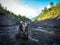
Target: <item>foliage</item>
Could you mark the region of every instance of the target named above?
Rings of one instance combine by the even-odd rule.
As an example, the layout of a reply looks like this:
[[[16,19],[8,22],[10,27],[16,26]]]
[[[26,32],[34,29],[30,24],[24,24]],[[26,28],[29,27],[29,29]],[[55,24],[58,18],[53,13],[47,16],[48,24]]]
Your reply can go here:
[[[42,20],[54,18],[58,16],[59,14],[60,16],[60,2],[56,3],[56,5],[49,8],[48,9],[45,7],[37,18],[33,19],[38,21]],[[52,1],[50,4],[51,5],[53,5]]]
[[[43,7],[45,8],[41,11],[44,13],[46,13],[47,9],[47,7]]]
[[[24,20],[28,20],[32,21],[30,19],[25,16],[23,16],[19,14],[15,14],[11,11],[7,10],[7,7],[3,7],[0,2],[0,14],[4,13],[2,14],[6,15],[10,14],[8,15],[15,19],[17,20],[15,21],[19,21],[23,19]]]
[[[54,3],[53,5],[53,2],[50,2],[50,7],[53,7]]]

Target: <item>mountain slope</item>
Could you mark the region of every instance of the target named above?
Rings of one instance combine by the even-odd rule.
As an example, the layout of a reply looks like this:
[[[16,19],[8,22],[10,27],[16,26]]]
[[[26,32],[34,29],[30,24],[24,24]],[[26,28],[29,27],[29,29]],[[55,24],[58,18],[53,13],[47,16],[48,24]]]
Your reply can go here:
[[[49,19],[57,17],[59,14],[60,16],[60,3],[56,3],[56,5],[47,9],[43,9],[41,13],[38,17],[37,17],[33,19],[39,21],[42,20]]]

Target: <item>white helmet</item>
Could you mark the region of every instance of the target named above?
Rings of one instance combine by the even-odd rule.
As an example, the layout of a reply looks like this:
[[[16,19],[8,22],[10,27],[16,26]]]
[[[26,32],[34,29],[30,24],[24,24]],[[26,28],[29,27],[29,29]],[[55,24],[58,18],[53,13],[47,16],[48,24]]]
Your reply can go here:
[[[20,21],[21,24],[23,21]]]

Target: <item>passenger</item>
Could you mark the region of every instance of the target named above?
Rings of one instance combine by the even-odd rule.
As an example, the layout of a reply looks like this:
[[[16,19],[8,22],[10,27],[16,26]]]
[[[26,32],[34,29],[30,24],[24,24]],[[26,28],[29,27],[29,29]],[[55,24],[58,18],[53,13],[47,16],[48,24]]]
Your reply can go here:
[[[26,31],[27,23],[28,22],[24,21],[22,23],[22,27],[24,33]]]

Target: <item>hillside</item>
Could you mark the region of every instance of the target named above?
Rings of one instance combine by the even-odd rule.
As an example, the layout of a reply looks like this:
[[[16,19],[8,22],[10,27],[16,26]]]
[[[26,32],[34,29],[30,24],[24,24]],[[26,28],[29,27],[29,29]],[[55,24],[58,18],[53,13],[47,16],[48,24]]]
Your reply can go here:
[[[19,15],[21,14],[16,14],[9,10],[7,10],[7,7],[2,6],[0,2],[0,15],[2,15],[7,16],[12,18],[10,19],[13,19],[18,22],[20,22],[21,20],[32,21],[30,19],[25,16]]]
[[[42,11],[39,16],[33,19],[33,20],[38,21],[44,20],[47,19],[51,19],[57,17],[59,14],[60,16],[60,3],[58,3],[60,2],[56,3],[55,7],[54,5],[50,6],[50,8],[45,7]],[[51,4],[50,3],[50,5],[51,5]]]

